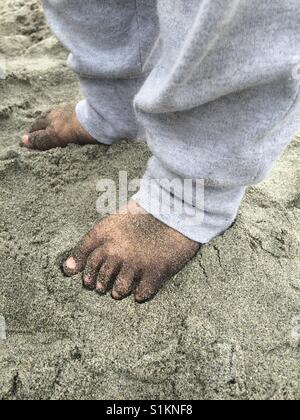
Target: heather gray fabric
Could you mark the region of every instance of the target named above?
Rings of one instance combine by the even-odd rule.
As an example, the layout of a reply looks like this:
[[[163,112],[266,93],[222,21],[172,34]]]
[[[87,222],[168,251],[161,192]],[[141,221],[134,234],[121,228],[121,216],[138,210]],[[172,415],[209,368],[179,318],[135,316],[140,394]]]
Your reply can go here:
[[[93,137],[103,143],[110,144],[120,139],[133,139],[137,137],[138,129],[137,122],[133,107],[133,100],[145,79],[142,68],[146,58],[151,50],[158,32],[158,19],[156,11],[156,0],[90,0],[86,1],[78,0],[44,0],[43,4],[46,16],[53,31],[71,53],[68,62],[70,68],[79,75],[82,90],[86,100],[78,104],[77,111],[80,122]]]
[[[141,189],[134,197],[142,206],[168,225],[194,240],[204,244],[226,230],[234,221],[247,186],[263,180],[273,163],[300,128],[300,105],[299,94],[300,78],[295,70],[300,61],[300,25],[299,0],[166,0],[92,0],[83,2],[78,0],[44,0],[45,11],[53,30],[71,52],[69,65],[79,76],[86,99],[77,106],[77,115],[82,125],[100,142],[108,144],[123,138],[135,139],[138,131],[138,122],[146,131],[148,145],[153,153]],[[151,180],[158,186],[154,199],[160,201],[167,192],[164,180],[181,179],[204,179],[205,188],[204,219],[202,223],[194,224],[195,211],[202,215],[202,206],[197,207],[196,198],[197,188],[202,189],[194,182],[193,197],[185,199],[186,215],[169,214],[154,210],[149,200]]]

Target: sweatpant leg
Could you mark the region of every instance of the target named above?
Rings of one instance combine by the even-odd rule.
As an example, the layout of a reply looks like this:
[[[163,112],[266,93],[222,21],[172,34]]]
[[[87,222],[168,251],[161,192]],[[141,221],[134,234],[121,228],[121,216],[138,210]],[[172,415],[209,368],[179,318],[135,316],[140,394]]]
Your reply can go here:
[[[81,86],[85,99],[77,105],[77,116],[82,126],[98,141],[106,144],[110,144],[120,139],[135,139],[138,131],[136,118],[133,108],[133,99],[145,79],[143,68],[145,60],[153,46],[158,30],[158,21],[156,9],[156,0],[58,0],[42,0],[46,17],[54,33],[71,53],[68,62],[70,68],[79,75]]]
[[[153,153],[140,190],[134,198],[144,208],[162,221],[195,241],[206,243],[226,230],[234,221],[247,186],[261,181],[269,171],[275,161],[300,128],[299,76],[295,70],[299,63],[300,27],[299,0],[188,0],[158,0],[158,12],[160,23],[160,59],[135,99],[135,106],[139,119],[146,128],[148,145]],[[176,179],[183,183],[184,179],[193,179],[193,190],[187,199],[175,194],[175,200],[185,201],[185,212],[181,214],[161,210],[158,205],[169,192],[164,181],[171,181]],[[204,180],[204,205],[195,198],[201,196],[202,186],[197,180]]]

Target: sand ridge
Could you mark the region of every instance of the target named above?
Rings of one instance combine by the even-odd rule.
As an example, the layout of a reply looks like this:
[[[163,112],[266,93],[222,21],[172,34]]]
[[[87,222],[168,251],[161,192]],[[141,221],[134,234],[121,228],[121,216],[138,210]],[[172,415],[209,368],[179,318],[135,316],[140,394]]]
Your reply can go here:
[[[96,181],[102,178],[117,179],[118,170],[127,170],[132,178],[141,176],[150,153],[144,144],[123,142],[110,148],[103,146],[70,147],[43,153],[31,152],[17,147],[20,135],[39,113],[58,103],[76,99],[80,96],[76,79],[67,69],[65,63],[66,53],[47,28],[37,1],[2,0],[0,7],[0,53],[6,60],[7,76],[0,84],[0,315],[6,322],[6,340],[0,339],[0,399],[300,399],[299,329],[300,317],[300,237],[299,233],[300,211],[299,173],[300,139],[296,139],[287,150],[268,179],[263,184],[250,188],[235,226],[209,245],[178,275],[167,285],[156,299],[142,306],[135,304],[132,299],[116,303],[109,297],[100,297],[82,289],[80,276],[67,280],[59,269],[62,257],[96,220]]]

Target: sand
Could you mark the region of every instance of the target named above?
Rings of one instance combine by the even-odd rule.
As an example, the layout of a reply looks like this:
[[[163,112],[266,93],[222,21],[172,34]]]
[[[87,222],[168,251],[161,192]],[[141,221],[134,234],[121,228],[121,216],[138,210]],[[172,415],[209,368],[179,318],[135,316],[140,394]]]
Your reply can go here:
[[[131,299],[118,303],[108,297],[100,297],[82,289],[80,276],[68,280],[62,275],[59,265],[62,257],[96,219],[96,181],[104,177],[116,179],[119,170],[127,170],[131,177],[141,176],[149,156],[146,145],[124,142],[109,149],[103,146],[71,147],[44,153],[32,152],[17,147],[20,135],[39,113],[58,103],[78,99],[79,93],[77,81],[65,66],[66,53],[51,34],[45,23],[37,1],[2,0],[0,7],[0,52],[6,57],[7,77],[0,84],[0,329],[0,399],[275,399],[300,399],[300,286],[299,243],[300,203],[299,180],[300,139],[294,141],[263,184],[250,188],[235,226],[208,246],[179,274],[167,284],[156,299],[144,305],[138,305]]]

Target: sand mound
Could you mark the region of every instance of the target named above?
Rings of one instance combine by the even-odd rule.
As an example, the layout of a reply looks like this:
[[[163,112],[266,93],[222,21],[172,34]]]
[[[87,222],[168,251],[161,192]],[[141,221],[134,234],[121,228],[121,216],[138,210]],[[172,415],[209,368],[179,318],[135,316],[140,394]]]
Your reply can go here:
[[[0,125],[0,329],[0,398],[5,399],[128,399],[132,398],[149,399],[254,399],[299,399],[300,294],[299,235],[300,211],[299,175],[300,141],[296,140],[289,148],[266,182],[249,190],[237,222],[231,230],[202,250],[201,254],[167,285],[157,299],[141,307],[129,299],[119,303],[82,290],[80,278],[66,279],[58,268],[61,257],[96,219],[96,181],[103,177],[116,178],[119,170],[127,170],[131,177],[141,176],[150,153],[145,145],[122,143],[111,148],[91,146],[81,148],[74,146],[41,154],[17,148],[21,131],[41,112],[58,103],[78,98],[78,83],[64,65],[65,53],[46,27],[37,1],[2,0],[0,7],[0,52],[6,57],[7,79],[0,82]],[[3,340],[4,319],[7,339]]]

